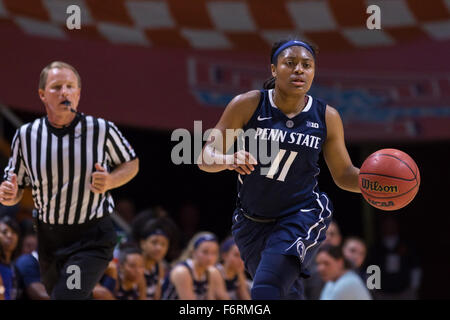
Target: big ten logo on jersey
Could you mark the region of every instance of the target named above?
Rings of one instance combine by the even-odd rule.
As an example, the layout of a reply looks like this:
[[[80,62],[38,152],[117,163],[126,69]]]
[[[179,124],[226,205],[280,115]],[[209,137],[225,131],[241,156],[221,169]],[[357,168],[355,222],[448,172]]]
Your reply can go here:
[[[319,128],[319,124],[315,122],[307,121],[306,124],[307,127],[315,128],[318,129]]]

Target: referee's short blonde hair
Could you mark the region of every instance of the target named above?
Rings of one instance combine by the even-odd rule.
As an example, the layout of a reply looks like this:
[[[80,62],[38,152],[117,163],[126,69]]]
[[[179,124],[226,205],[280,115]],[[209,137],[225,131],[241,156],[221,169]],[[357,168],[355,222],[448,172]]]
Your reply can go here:
[[[39,83],[39,89],[45,90],[48,74],[49,71],[54,68],[60,69],[64,69],[64,68],[72,70],[75,74],[78,80],[78,87],[81,88],[81,78],[79,74],[76,69],[72,66],[64,62],[58,61],[54,61],[48,65],[41,71]]]

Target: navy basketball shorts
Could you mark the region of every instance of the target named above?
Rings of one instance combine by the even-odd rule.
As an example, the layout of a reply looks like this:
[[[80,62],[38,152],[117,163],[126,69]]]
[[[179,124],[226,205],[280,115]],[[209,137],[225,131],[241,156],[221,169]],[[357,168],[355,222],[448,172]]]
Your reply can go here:
[[[300,275],[305,278],[309,277],[308,266],[314,257],[320,244],[325,240],[326,231],[331,221],[333,209],[332,204],[328,197],[325,193],[321,193],[311,206],[300,210],[300,212],[285,217],[269,223],[256,222],[245,217],[241,209],[237,208],[233,214],[232,233],[235,241],[239,249],[247,271],[253,278],[260,262],[263,253],[271,253],[294,256],[298,258],[300,263]]]

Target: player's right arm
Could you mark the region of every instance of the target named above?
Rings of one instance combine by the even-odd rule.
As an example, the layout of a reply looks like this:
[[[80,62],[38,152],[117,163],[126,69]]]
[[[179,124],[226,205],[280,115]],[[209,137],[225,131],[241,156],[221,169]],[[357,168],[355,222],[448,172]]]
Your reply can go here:
[[[253,165],[256,164],[256,159],[249,153],[244,150],[241,150],[232,154],[226,154],[235,142],[237,135],[232,133],[235,130],[242,129],[252,116],[258,106],[261,93],[257,90],[253,90],[235,97],[227,106],[219,121],[210,135],[197,162],[200,169],[207,172],[218,172],[226,169],[235,170],[241,174],[250,174],[254,169]]]
[[[1,183],[0,188],[0,203],[6,206],[12,206],[16,204],[22,199],[23,193],[23,189],[19,189],[18,187],[17,178],[16,174],[11,174],[10,182],[6,180]]]
[[[188,269],[184,266],[180,265],[175,267],[172,271],[170,275],[170,280],[175,287],[178,296],[180,300],[195,300],[197,299],[194,292],[193,281]]]

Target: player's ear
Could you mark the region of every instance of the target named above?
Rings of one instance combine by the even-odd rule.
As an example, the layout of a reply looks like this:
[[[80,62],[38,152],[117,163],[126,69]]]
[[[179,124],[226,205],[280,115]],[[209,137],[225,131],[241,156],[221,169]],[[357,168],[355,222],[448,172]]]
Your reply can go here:
[[[273,64],[271,64],[271,70],[272,76],[276,78],[276,74],[277,76],[276,71],[276,66]]]

